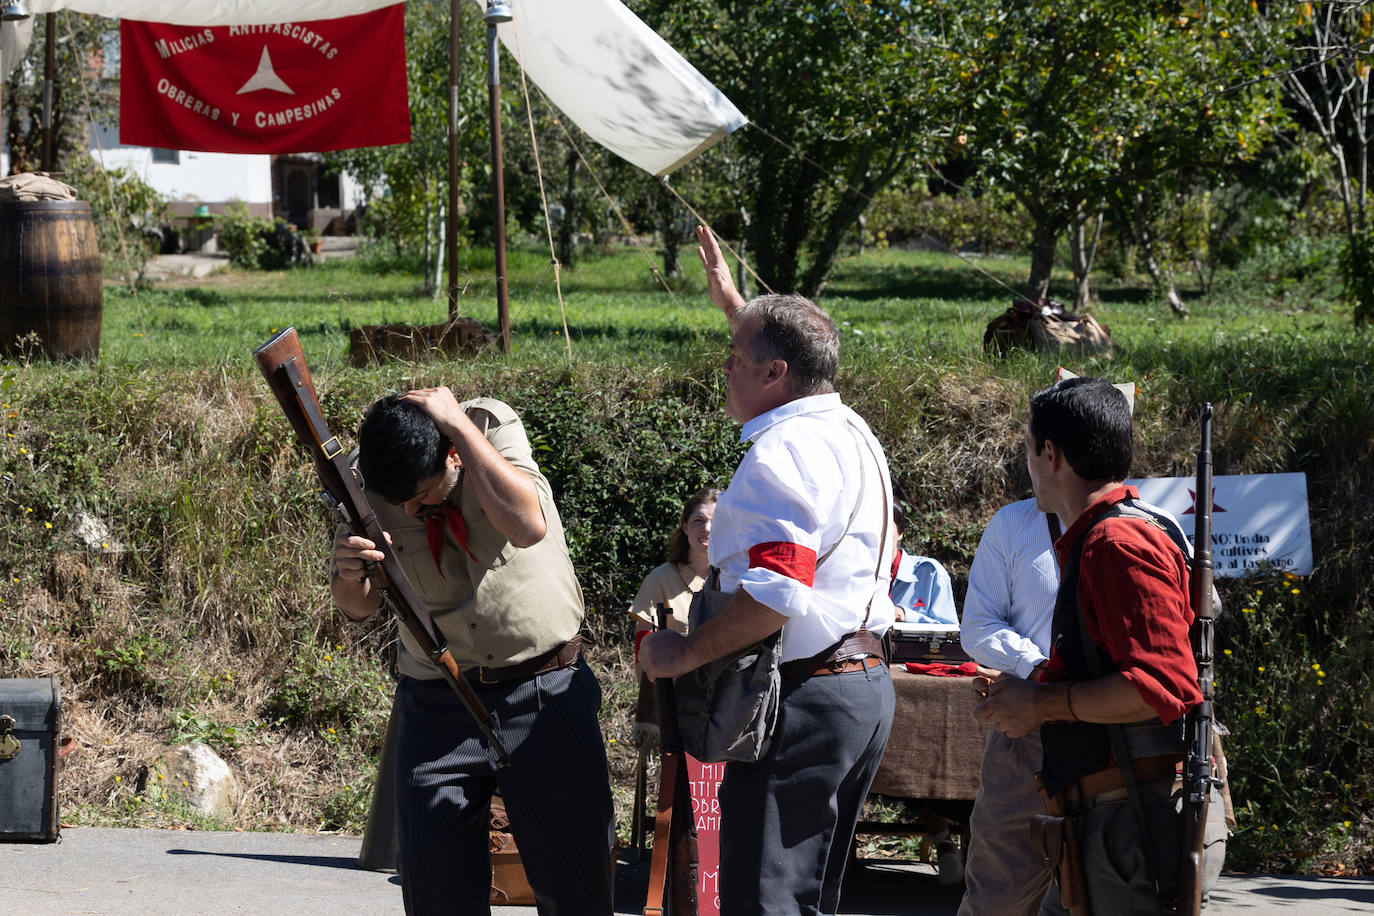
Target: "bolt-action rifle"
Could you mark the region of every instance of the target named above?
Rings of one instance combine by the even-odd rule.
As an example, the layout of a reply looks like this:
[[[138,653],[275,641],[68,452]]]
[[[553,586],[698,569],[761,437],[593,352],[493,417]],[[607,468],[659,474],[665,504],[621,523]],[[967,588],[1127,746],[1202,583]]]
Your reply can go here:
[[[649,880],[644,916],[698,916],[698,851],[687,763],[680,739],[672,678],[656,679],[662,758],[660,772],[660,785]],[[657,629],[667,629],[668,608],[660,603],[654,610]]]
[[[371,540],[384,555],[382,562],[369,564],[366,572],[385,607],[396,616],[435,665],[471,715],[495,755],[498,768],[509,764],[509,756],[493,727],[489,714],[455,662],[443,637],[402,569],[348,460],[346,450],[326,426],[296,330],[288,327],[253,352],[259,366],[298,438],[313,459],[326,502],[357,536]]]
[[[1213,776],[1213,572],[1211,535],[1212,491],[1211,429],[1212,404],[1203,405],[1200,421],[1200,446],[1197,458],[1194,551],[1191,572],[1191,602],[1194,618],[1190,633],[1195,657],[1202,700],[1187,713],[1185,724],[1188,745],[1184,763],[1183,836],[1177,913],[1198,916],[1201,910],[1201,869],[1210,792],[1222,782]]]

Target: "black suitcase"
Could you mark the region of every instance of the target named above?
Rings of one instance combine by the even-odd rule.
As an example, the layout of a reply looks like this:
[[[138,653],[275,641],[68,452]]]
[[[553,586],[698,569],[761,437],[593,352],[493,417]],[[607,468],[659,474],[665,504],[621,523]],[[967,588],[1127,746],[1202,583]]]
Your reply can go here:
[[[53,842],[58,839],[59,827],[57,788],[57,746],[60,723],[60,697],[56,678],[0,679],[0,841],[30,841]]]

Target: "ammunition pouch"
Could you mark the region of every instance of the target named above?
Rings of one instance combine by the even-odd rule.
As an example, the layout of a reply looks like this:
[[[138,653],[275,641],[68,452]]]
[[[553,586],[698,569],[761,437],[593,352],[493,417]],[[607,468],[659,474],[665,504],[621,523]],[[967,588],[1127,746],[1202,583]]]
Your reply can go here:
[[[1071,817],[1039,813],[1031,818],[1031,840],[1033,853],[1040,858],[1045,866],[1054,869],[1058,881],[1061,903],[1074,916],[1091,916],[1081,848],[1079,844],[1076,820]]]
[[[1033,815],[1030,827],[1032,853],[1040,859],[1043,866],[1055,871],[1062,905],[1074,916],[1093,916],[1088,896],[1086,875],[1076,819],[1066,814],[1071,805],[1065,794],[1047,795],[1037,773],[1034,779],[1042,797],[1046,813]],[[1076,787],[1070,787],[1069,794],[1076,795]]]

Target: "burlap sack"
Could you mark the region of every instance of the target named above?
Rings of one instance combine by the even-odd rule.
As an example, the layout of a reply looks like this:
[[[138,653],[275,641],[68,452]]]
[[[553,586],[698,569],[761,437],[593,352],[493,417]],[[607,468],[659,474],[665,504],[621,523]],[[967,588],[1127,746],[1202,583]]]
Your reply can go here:
[[[1034,316],[1029,325],[1029,332],[1032,345],[1035,349],[1076,356],[1085,356],[1103,353],[1110,355],[1114,347],[1109,332],[1090,315],[1074,315],[1056,316]]]
[[[1048,298],[1035,303],[1019,298],[1006,311],[989,322],[983,340],[985,350],[1005,355],[1015,346],[1075,356],[1102,354],[1111,355],[1114,347],[1109,330],[1090,316],[1070,313],[1057,301]]]
[[[0,178],[0,202],[21,202],[52,200],[76,200],[78,196],[76,189],[43,173],[22,173]]]

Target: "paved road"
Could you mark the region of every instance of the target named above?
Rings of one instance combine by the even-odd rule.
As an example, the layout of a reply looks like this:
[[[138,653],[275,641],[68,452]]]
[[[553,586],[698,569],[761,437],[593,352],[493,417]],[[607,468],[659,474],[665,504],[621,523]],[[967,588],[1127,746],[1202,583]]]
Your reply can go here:
[[[394,875],[356,869],[359,838],[299,834],[223,833],[67,827],[59,844],[0,844],[0,914],[32,915],[173,916],[253,913],[304,916],[401,912],[401,892]],[[1225,876],[1206,912],[1258,916],[1289,916],[1346,913],[1374,913],[1374,880],[1280,876]],[[864,864],[847,879],[842,913],[861,916],[947,916],[954,914],[961,891],[939,886],[930,866]],[[648,867],[623,857],[618,871],[617,914],[641,913]],[[533,908],[499,907],[493,911],[501,916],[533,916]]]

